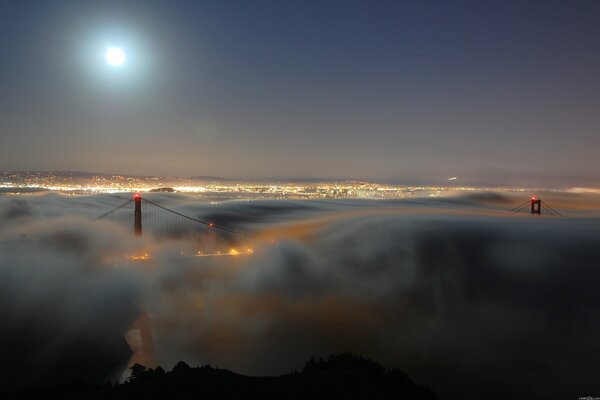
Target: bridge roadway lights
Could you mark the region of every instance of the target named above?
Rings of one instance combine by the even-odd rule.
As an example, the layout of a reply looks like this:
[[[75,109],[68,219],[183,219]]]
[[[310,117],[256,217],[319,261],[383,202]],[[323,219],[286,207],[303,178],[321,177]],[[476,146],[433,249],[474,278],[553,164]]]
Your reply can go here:
[[[141,203],[142,199],[140,195],[135,193],[134,198],[135,209],[134,214],[134,232],[135,236],[141,236],[142,234],[142,222]]]

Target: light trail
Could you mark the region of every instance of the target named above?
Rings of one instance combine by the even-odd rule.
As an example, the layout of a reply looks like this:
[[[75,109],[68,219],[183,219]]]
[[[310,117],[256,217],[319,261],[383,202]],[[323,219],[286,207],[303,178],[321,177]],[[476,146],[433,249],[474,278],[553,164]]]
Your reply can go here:
[[[236,257],[234,256],[247,255],[252,255],[253,251],[245,252],[237,252],[233,253],[231,252],[221,253],[195,254],[187,256],[188,257],[214,257],[231,256]]]
[[[215,253],[206,253],[199,251],[195,253],[189,254],[181,253],[179,258],[205,257],[221,257],[228,256],[230,257],[250,255],[254,254],[254,250],[249,248],[244,251],[233,249],[224,252],[218,251]],[[129,255],[125,257],[131,261],[144,261],[152,259],[152,257],[149,253],[145,253],[140,255]]]

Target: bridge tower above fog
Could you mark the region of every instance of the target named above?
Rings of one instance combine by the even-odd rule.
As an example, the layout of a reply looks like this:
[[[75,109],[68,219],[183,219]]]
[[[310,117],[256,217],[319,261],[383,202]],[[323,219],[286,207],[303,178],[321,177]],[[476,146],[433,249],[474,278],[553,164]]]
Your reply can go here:
[[[530,214],[538,216],[542,215],[542,201],[539,197],[533,196],[530,200],[510,210],[515,213],[520,212],[525,212],[529,207]],[[543,207],[545,215],[558,216],[562,216],[559,212],[555,210],[545,201]]]
[[[135,236],[141,236],[142,234],[142,218],[141,203],[142,199],[140,195],[136,193],[134,196],[134,202],[135,206],[134,211],[134,232]]]
[[[186,215],[158,204],[136,193],[122,203],[101,215],[96,219],[105,219],[122,225],[130,229],[133,217],[133,233],[138,237],[142,236],[142,226],[144,226],[145,234],[150,234],[157,239],[169,239],[195,236],[210,237],[214,240],[224,240],[231,243],[236,242],[241,238],[264,240],[255,236],[223,226],[218,225],[213,222],[205,221]]]
[[[531,214],[534,215],[541,215],[541,199],[534,197],[532,197],[531,200]]]

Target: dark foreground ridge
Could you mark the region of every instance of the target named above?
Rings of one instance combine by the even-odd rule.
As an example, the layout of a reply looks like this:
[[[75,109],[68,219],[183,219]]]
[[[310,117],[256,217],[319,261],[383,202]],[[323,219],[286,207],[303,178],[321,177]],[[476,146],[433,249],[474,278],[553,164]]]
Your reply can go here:
[[[437,399],[436,395],[427,387],[416,385],[406,374],[395,368],[386,369],[374,361],[347,353],[331,356],[325,360],[312,358],[304,367],[301,372],[294,371],[288,374],[275,377],[253,377],[242,375],[223,369],[214,368],[209,365],[193,368],[181,361],[171,371],[166,372],[160,367],[149,369],[137,364],[131,368],[132,373],[128,381],[120,385],[97,387],[73,385],[50,391],[36,391],[0,396],[4,398],[15,399],[182,399],[200,398],[221,399],[409,399]]]

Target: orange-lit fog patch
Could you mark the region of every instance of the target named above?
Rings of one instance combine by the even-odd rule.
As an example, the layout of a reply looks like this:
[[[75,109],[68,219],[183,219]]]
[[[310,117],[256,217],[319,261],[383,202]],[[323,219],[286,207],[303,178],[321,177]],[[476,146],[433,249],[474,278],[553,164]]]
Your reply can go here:
[[[155,368],[158,364],[155,352],[153,336],[152,335],[152,324],[147,313],[143,312],[134,323],[130,330],[126,335],[125,338],[133,353],[129,363],[130,366],[136,363],[151,368]]]
[[[345,219],[363,217],[390,216],[472,216],[515,217],[515,213],[511,213],[507,210],[498,210],[482,209],[469,210],[462,208],[449,208],[440,203],[438,207],[412,206],[393,208],[363,209],[346,211],[332,212],[325,216],[317,216],[308,221],[284,223],[267,229],[260,233],[260,236],[266,238],[276,238],[273,244],[286,239],[292,239],[309,242],[319,230],[324,228],[331,224]]]
[[[150,254],[146,252],[146,253],[137,254],[127,255],[127,257],[129,260],[136,261],[140,261],[147,260],[151,259],[151,258]]]

